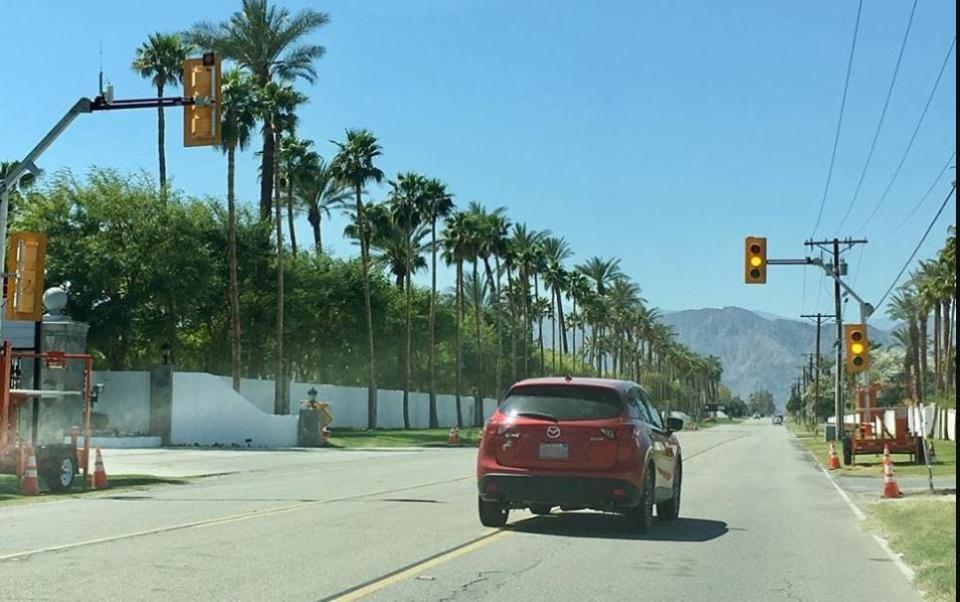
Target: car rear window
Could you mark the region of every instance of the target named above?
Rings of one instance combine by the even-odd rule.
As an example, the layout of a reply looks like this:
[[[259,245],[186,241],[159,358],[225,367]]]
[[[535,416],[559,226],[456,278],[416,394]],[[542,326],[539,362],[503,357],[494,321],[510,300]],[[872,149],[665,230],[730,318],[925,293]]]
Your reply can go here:
[[[511,391],[500,406],[501,411],[508,415],[528,412],[550,416],[558,420],[584,420],[614,418],[623,412],[623,404],[619,394],[613,390],[600,387],[591,387],[564,385],[538,385],[516,388]]]

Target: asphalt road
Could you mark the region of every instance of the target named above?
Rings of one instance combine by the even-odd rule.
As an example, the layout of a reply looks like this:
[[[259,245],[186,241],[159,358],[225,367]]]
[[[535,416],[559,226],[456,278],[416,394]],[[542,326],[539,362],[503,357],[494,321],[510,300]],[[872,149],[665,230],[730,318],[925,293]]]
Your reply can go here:
[[[359,452],[322,450],[278,452],[175,450],[106,452],[107,472],[162,469],[166,474],[231,473],[190,482],[53,502],[0,507],[0,600],[350,600],[639,600],[920,600],[890,554],[860,526],[850,506],[785,428],[760,421],[680,434],[686,464],[680,521],[657,525],[651,536],[623,536],[619,517],[588,512],[542,517],[515,511],[506,530],[485,529],[477,522],[473,448]]]

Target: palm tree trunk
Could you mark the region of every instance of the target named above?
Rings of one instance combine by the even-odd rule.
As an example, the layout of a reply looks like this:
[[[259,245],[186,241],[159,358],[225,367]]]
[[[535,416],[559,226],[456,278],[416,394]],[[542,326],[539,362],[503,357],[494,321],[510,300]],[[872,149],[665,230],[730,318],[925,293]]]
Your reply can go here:
[[[954,348],[954,336],[953,325],[956,320],[956,316],[957,300],[955,294],[952,299],[949,296],[944,302],[944,323],[943,327],[944,345],[944,352],[943,367],[946,377],[945,387],[948,392],[955,388],[955,370],[953,358]]]
[[[165,118],[163,106],[158,106],[158,148],[159,170],[159,182],[162,201],[165,203],[167,199],[166,189],[167,181],[167,177],[165,157]],[[160,83],[157,87],[158,99],[163,97],[164,91],[164,85]]]
[[[555,298],[555,294],[551,290],[551,325],[552,347],[552,355],[551,359],[552,363],[552,370],[555,376],[557,373],[557,345],[558,341],[557,332],[557,318]]]
[[[368,429],[376,429],[378,415],[375,356],[372,317],[372,311],[370,285],[370,274],[368,240],[366,224],[362,200],[362,186],[355,186],[355,193],[358,231],[360,240],[363,286],[368,344]]]
[[[435,351],[436,339],[435,317],[436,311],[436,285],[437,256],[436,233],[436,218],[431,219],[431,292],[429,310],[429,346],[428,353],[429,375],[429,428],[438,428],[439,424],[437,408],[436,379]]]
[[[516,381],[518,373],[517,344],[516,345],[517,325],[516,307],[508,292],[508,305],[510,313],[510,369],[511,381]],[[512,264],[508,262],[507,269],[508,291],[513,288],[513,275]]]
[[[499,254],[494,255],[495,260],[496,276],[494,282],[494,288],[496,319],[497,341],[496,363],[495,370],[495,386],[496,396],[499,401],[502,394],[502,366],[503,344],[501,294],[501,282],[502,272]]]
[[[227,174],[228,228],[228,277],[231,336],[232,366],[232,385],[234,390],[239,392],[241,385],[241,340],[239,302],[238,273],[236,241],[237,227],[235,189],[235,144],[231,144],[228,150],[227,161],[228,165]]]
[[[273,128],[268,119],[265,122],[263,128],[263,141],[261,163],[260,216],[261,220],[269,220],[271,213],[271,208],[274,179],[274,157],[276,145],[275,145]]]
[[[927,353],[928,325],[928,313],[924,312],[920,315],[919,324],[919,343],[920,369],[921,379],[920,377],[921,393],[920,398],[922,401],[925,397],[928,364]]]
[[[572,340],[572,351],[571,356],[572,364],[572,368],[575,373],[578,369],[578,363],[576,346],[577,330],[576,321],[574,321],[571,340]],[[572,316],[576,319],[576,297],[572,297]]]
[[[283,351],[284,286],[283,251],[281,208],[279,186],[277,186],[275,204],[276,262],[276,292],[277,296],[276,313],[276,326],[275,387],[275,414],[288,414],[286,406],[284,380],[285,380]]]
[[[538,344],[540,356],[540,372],[542,376],[545,372],[545,358],[543,334],[543,317],[539,310],[537,314],[538,328]],[[534,299],[539,303],[539,278],[536,270],[534,273]]]
[[[293,256],[296,257],[298,252],[294,222],[293,189],[293,184],[291,174],[288,174],[286,179],[287,187],[287,209],[288,229],[290,237],[292,252]]]
[[[315,252],[318,256],[322,254],[321,216],[320,212],[310,208],[308,215],[308,220],[311,226],[315,249]]]
[[[559,319],[558,325],[561,341],[560,356],[562,365],[562,360],[563,354],[568,352],[566,324],[562,303],[562,293],[559,287],[556,290],[558,321]]]
[[[475,255],[473,261],[473,291],[475,311],[475,358],[477,374],[475,382],[476,386],[476,399],[474,407],[474,426],[482,426],[483,406],[483,369],[481,345],[481,317],[480,297],[478,259]]]
[[[935,383],[935,389],[939,394],[943,389],[942,385],[941,362],[941,347],[940,343],[941,327],[941,305],[937,299],[933,302],[934,315],[933,338],[934,381]]]
[[[531,330],[529,318],[529,276],[524,266],[522,280],[523,322],[522,338],[523,342],[522,348],[523,356],[522,361],[524,378],[528,377],[529,373],[529,348],[530,330]]]
[[[456,388],[455,394],[456,400],[456,416],[458,429],[463,427],[461,395],[462,387],[462,326],[464,321],[463,284],[463,260],[457,257],[456,264],[456,302],[457,306],[456,313]]]
[[[410,232],[406,232],[407,248],[406,281],[405,287],[406,333],[403,400],[403,421],[404,429],[410,429],[409,414],[409,395],[411,375],[412,335],[412,331],[411,324],[412,320],[411,301],[411,293],[412,289],[411,282],[411,277],[412,253],[411,249]]]

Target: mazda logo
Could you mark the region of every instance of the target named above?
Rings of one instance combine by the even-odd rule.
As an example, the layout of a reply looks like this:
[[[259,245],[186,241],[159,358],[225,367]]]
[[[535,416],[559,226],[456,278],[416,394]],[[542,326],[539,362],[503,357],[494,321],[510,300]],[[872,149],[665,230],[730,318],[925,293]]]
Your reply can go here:
[[[561,433],[561,429],[557,426],[549,426],[546,431],[547,437],[553,439],[560,437]]]

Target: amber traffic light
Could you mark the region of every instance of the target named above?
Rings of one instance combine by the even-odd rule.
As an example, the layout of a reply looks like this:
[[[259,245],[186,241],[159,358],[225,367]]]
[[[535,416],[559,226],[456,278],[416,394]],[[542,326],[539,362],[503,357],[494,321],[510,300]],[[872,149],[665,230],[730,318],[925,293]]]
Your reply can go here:
[[[750,284],[764,284],[766,281],[767,263],[766,250],[766,237],[746,237],[745,242],[745,283]]]
[[[221,63],[219,55],[207,53],[201,58],[186,59],[183,64],[183,73],[184,97],[193,99],[193,104],[184,105],[184,147],[220,145],[221,75]]]
[[[848,373],[859,373],[868,369],[870,364],[869,357],[869,342],[867,336],[867,326],[864,324],[850,324],[844,326],[845,338],[846,359],[845,366]]]

